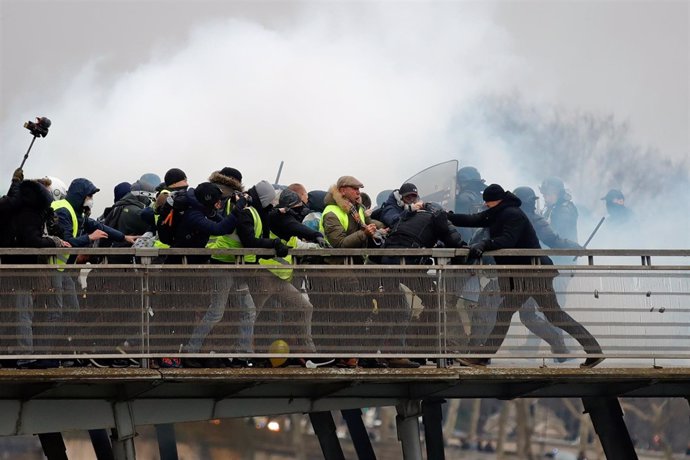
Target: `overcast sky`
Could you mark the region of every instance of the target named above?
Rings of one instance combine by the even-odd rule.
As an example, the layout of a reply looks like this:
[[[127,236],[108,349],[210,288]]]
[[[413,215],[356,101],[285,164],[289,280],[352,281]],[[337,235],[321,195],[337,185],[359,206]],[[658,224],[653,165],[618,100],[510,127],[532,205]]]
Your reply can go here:
[[[8,177],[19,163],[31,139],[22,122],[42,114],[54,120],[49,137],[37,141],[25,168],[28,177],[54,175],[69,183],[74,177],[88,177],[106,193],[96,197],[102,207],[112,200],[112,187],[121,180],[133,181],[146,171],[162,175],[170,166],[185,169],[193,185],[206,179],[210,172],[230,165],[243,171],[246,185],[275,177],[281,159],[286,161],[281,183],[302,182],[310,189],[326,188],[342,174],[356,175],[373,195],[384,188],[397,188],[403,180],[431,164],[454,158],[464,162],[448,132],[452,119],[480,95],[517,94],[529,104],[611,116],[629,124],[634,141],[685,169],[689,168],[689,2],[681,1],[383,2],[63,1],[1,0],[0,177]],[[484,155],[478,164],[488,181],[520,186],[500,153]]]

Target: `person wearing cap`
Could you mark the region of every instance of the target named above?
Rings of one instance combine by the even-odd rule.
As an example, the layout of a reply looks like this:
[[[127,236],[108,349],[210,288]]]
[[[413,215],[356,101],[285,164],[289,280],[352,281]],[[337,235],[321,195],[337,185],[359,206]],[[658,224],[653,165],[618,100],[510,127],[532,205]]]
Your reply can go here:
[[[533,298],[549,322],[568,333],[582,345],[587,354],[601,354],[601,348],[595,338],[580,324],[560,308],[553,286],[553,279],[557,274],[556,270],[546,269],[537,276],[509,276],[499,276],[499,287],[504,299],[503,307],[499,309],[494,325],[485,342],[483,337],[471,336],[470,341],[470,351],[491,354],[496,353],[505,339],[513,316],[528,299]],[[506,192],[499,184],[491,184],[483,191],[483,199],[488,209],[478,214],[449,214],[449,219],[454,225],[468,227],[488,228],[489,232],[488,238],[470,245],[470,258],[479,258],[484,251],[503,249],[541,249],[534,227],[520,207],[522,201],[511,192]],[[494,256],[497,265],[532,265],[531,256],[498,256]],[[484,358],[459,358],[461,364],[484,366],[490,361]],[[592,367],[600,363],[604,358],[588,357],[581,367]],[[546,256],[541,256],[541,265],[553,265],[551,259]]]
[[[436,292],[434,277],[429,277],[425,267],[418,270],[403,270],[398,277],[384,277],[382,281],[384,290],[388,294],[384,300],[379,317],[388,310],[391,319],[381,321],[387,322],[391,328],[386,334],[387,342],[397,341],[398,350],[407,343],[418,353],[433,352],[441,332],[438,327],[438,309],[433,308],[436,303],[434,296]],[[394,227],[385,240],[384,249],[435,248],[440,241],[445,247],[456,248],[466,246],[455,226],[449,224],[446,213],[440,205],[430,202],[419,205],[420,201],[408,199]],[[427,257],[408,256],[404,258],[405,265],[426,265],[430,263]],[[397,265],[403,263],[400,256],[384,256],[380,263]],[[411,321],[413,329],[406,334],[401,333]],[[415,304],[414,298],[421,298],[422,305]],[[404,184],[400,189],[402,193],[411,184]],[[407,306],[409,302],[410,307],[401,312],[400,306]],[[414,187],[415,197],[418,190]],[[433,307],[424,309],[424,305]],[[398,295],[402,288],[404,293]]]
[[[601,200],[605,200],[606,207],[608,214],[608,222],[613,225],[620,226],[630,224],[633,219],[633,212],[625,206],[625,197],[621,191],[617,189],[611,189]]]
[[[362,183],[353,176],[342,176],[331,186],[324,199],[325,207],[322,214],[320,228],[331,246],[335,248],[358,248],[367,247],[379,228],[383,228],[384,224],[377,222],[366,216],[364,208],[360,201],[360,189],[364,187]],[[328,263],[342,263],[345,259],[339,258],[330,258]]]
[[[326,205],[321,218],[320,229],[334,248],[362,248],[376,244],[372,238],[384,227],[383,223],[374,220],[367,216],[360,200],[360,190],[364,185],[353,176],[342,176],[330,188],[324,200]],[[362,334],[362,329],[370,315],[373,299],[368,295],[351,295],[354,293],[377,292],[378,286],[367,285],[373,281],[365,277],[358,278],[350,274],[339,280],[339,289],[344,295],[333,296],[328,292],[333,290],[329,285],[332,281],[316,276],[312,279],[315,295],[321,302],[315,302],[319,307],[327,305],[332,317],[336,316],[342,322],[362,324],[359,326],[339,326],[336,321],[326,333],[330,336],[339,338],[339,345],[353,350],[362,346],[362,340],[356,337]],[[354,367],[358,365],[365,367],[417,367],[416,363],[410,363],[409,360],[397,359],[384,361],[378,360],[358,360],[352,358],[339,360],[338,365],[344,367]],[[343,257],[327,257],[326,262],[330,264],[343,264],[347,260]],[[365,260],[361,257],[352,257],[353,263],[363,264]],[[381,339],[374,338],[369,350]]]
[[[419,199],[417,188],[413,183],[403,183],[399,189],[392,191],[383,205],[377,215],[381,221],[388,227],[392,229],[399,220],[401,215],[405,211],[413,212],[424,208],[424,202]]]

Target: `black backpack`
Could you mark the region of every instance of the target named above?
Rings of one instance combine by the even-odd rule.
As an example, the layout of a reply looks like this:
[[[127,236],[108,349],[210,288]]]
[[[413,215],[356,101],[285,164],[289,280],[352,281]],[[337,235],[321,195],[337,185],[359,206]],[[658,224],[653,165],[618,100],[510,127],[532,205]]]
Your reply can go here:
[[[157,210],[158,214],[158,219],[156,224],[158,239],[163,243],[173,247],[175,240],[176,228],[190,204],[188,199],[186,190],[181,190],[169,194],[163,204],[159,206]]]

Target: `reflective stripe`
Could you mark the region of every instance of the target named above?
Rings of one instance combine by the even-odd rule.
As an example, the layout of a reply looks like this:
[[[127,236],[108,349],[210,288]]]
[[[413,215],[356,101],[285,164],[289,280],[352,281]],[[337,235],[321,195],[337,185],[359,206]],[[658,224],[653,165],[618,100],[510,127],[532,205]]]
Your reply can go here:
[[[284,257],[274,257],[270,259],[259,259],[259,265],[283,265],[292,266],[293,260],[293,256],[289,254],[283,258]],[[269,271],[279,278],[286,281],[291,281],[293,274],[293,268],[283,268],[279,269],[275,269],[269,269]],[[292,248],[296,248],[298,239],[295,235],[286,242],[282,240],[286,245]],[[271,238],[276,238],[278,237],[271,232]]]
[[[218,249],[238,249],[243,247],[236,230],[230,234],[218,236],[206,245],[207,248]],[[253,219],[255,234],[255,238],[260,238],[262,234],[262,222],[257,210],[253,207],[248,207]],[[236,261],[236,256],[232,255],[213,255],[212,259],[227,263],[232,263]],[[256,261],[256,255],[249,254],[244,256],[244,262],[255,263]]]
[[[51,202],[51,208],[55,211],[62,209],[67,209],[70,215],[72,222],[72,237],[76,238],[78,231],[78,223],[76,214],[71,204],[65,199],[61,200]],[[56,260],[57,264],[62,265],[66,264],[71,254],[61,254],[56,256]]]

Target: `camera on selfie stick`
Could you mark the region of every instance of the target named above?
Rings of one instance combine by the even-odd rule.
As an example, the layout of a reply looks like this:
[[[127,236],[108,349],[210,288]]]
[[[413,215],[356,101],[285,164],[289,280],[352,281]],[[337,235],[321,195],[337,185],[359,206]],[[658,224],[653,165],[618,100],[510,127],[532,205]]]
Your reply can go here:
[[[50,119],[43,117],[37,117],[36,122],[28,121],[22,125],[27,129],[28,129],[33,136],[32,140],[20,166],[19,165],[19,169],[22,169],[27,159],[31,149],[37,137],[46,137],[48,133],[51,123]]]

